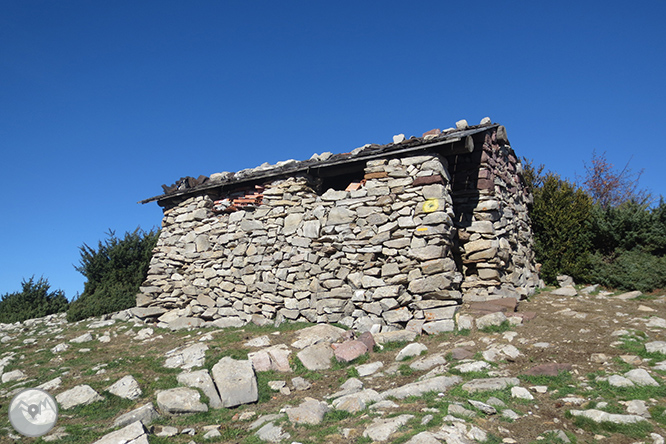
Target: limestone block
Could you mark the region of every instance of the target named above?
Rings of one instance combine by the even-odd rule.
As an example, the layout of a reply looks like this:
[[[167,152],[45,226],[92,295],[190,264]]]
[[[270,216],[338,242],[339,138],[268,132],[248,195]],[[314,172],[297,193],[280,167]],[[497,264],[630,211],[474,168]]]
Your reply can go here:
[[[258,398],[258,392],[256,378],[251,361],[247,360],[235,360],[229,357],[224,357],[212,367],[212,376],[221,398],[223,407],[227,408],[249,403],[256,402]]]

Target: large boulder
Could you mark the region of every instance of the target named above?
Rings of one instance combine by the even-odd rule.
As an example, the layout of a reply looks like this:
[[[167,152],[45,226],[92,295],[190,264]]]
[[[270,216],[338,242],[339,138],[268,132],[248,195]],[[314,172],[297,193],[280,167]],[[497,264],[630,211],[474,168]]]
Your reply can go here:
[[[229,357],[224,357],[212,367],[212,376],[219,393],[222,402],[222,406],[226,408],[233,407],[243,404],[252,403],[258,401],[258,391],[255,373],[252,364],[250,360],[236,360]]]

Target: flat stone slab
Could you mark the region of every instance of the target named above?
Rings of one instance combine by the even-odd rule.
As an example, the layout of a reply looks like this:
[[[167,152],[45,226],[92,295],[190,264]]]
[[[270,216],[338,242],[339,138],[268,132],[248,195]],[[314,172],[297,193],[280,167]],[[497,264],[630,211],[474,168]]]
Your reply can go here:
[[[292,370],[289,363],[289,358],[291,351],[285,344],[281,344],[270,347],[254,352],[248,354],[248,357],[251,361],[256,372],[272,370],[282,372],[289,372]]]
[[[579,416],[587,418],[595,422],[600,423],[607,422],[617,424],[633,424],[647,420],[643,417],[638,415],[633,415],[613,414],[594,409],[588,410],[571,410],[570,413],[574,416]]]
[[[170,414],[183,414],[203,412],[208,412],[208,406],[200,401],[200,395],[198,391],[190,388],[182,387],[178,387],[169,390],[159,391],[156,396],[158,408],[164,412]]]
[[[577,295],[578,294],[576,289],[572,286],[565,286],[552,291],[551,293],[552,295],[563,296],[567,296],[572,297]]]
[[[480,391],[502,390],[508,387],[520,385],[520,382],[518,378],[482,378],[472,380],[462,385],[462,389],[468,392],[473,393]]]
[[[420,356],[422,352],[426,352],[427,348],[424,344],[418,343],[410,343],[398,352],[396,356],[395,361],[401,361],[407,358],[416,356]]]
[[[624,375],[625,377],[633,382],[637,385],[642,386],[654,386],[658,387],[659,383],[644,369],[635,369],[628,372]]]
[[[159,414],[151,402],[131,411],[121,415],[114,420],[113,427],[123,427],[134,423],[140,421],[144,426],[148,426],[154,420],[159,417]]]
[[[209,406],[212,408],[218,409],[223,407],[222,402],[212,379],[212,378],[206,369],[192,372],[187,372],[179,374],[177,377],[178,382],[189,387],[201,389],[204,394],[209,398]]]
[[[632,292],[627,292],[619,295],[615,297],[616,299],[627,300],[634,299],[642,295],[642,292],[638,291],[630,291]]]
[[[119,430],[109,433],[93,444],[117,444],[121,443],[126,444],[148,444],[149,442],[147,437],[147,433],[143,424],[139,420]]]
[[[305,328],[298,331],[296,341],[292,343],[293,348],[304,349],[309,346],[323,342],[330,343],[337,341],[345,332],[345,330],[328,324],[319,324],[314,326]]]
[[[270,442],[277,443],[290,438],[290,434],[286,432],[283,432],[282,427],[271,422],[269,422],[259,429],[255,434],[258,438],[264,441]]]
[[[403,386],[387,390],[381,393],[381,399],[386,399],[390,397],[393,397],[397,399],[403,399],[412,396],[420,396],[425,393],[433,391],[442,392],[446,391],[450,387],[463,381],[462,378],[458,376],[438,376],[432,378],[407,384]],[[517,381],[515,385],[519,383]]]
[[[224,357],[212,367],[212,376],[221,398],[223,407],[227,408],[258,401],[258,391],[256,377],[250,360],[235,360],[229,357]]]
[[[290,421],[297,424],[311,424],[315,425],[321,423],[325,414],[329,411],[328,405],[315,399],[306,397],[302,403],[298,407],[286,409],[286,413]]]
[[[108,388],[107,391],[113,394],[122,398],[133,400],[137,399],[142,395],[142,391],[137,381],[130,375],[126,375]]]
[[[396,331],[377,333],[373,335],[374,339],[377,344],[381,344],[393,342],[409,342],[413,341],[417,337],[417,333],[413,331],[403,330],[398,330]]]
[[[81,405],[88,405],[94,402],[103,401],[104,399],[93,389],[87,385],[79,385],[57,395],[56,396],[56,400],[62,409],[69,409]]]
[[[208,349],[207,344],[197,343],[181,349],[177,349],[167,353],[167,359],[165,360],[164,367],[169,368],[179,368],[186,369],[203,366],[205,361],[205,353]]]
[[[659,353],[666,354],[666,341],[653,341],[651,342],[645,343],[645,348],[648,353],[655,353],[655,352]]]
[[[334,353],[328,342],[312,345],[300,351],[297,355],[299,359],[308,370],[325,370],[331,368],[331,360],[334,356]]]
[[[497,312],[488,314],[476,319],[475,321],[477,329],[481,330],[488,327],[495,326],[500,326],[504,322],[508,320],[505,314],[501,312]]]
[[[341,362],[349,362],[354,360],[368,352],[368,347],[362,342],[358,340],[350,340],[352,341],[347,341],[341,344],[335,348],[334,353],[336,359]]]
[[[388,440],[398,429],[406,424],[406,423],[415,416],[406,414],[395,417],[386,419],[378,418],[374,419],[371,425],[367,427],[363,433],[363,437],[367,437],[375,441],[383,442]]]

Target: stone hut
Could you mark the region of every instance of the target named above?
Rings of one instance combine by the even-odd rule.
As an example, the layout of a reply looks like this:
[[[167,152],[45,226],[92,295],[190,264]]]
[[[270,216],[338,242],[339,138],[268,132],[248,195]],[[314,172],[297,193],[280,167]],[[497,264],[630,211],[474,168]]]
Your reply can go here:
[[[463,302],[526,297],[533,292],[539,281],[535,267],[528,207],[532,198],[524,183],[521,163],[509,144],[505,128],[485,118],[477,127],[460,120],[453,129],[428,131],[421,137],[394,136],[394,142],[386,145],[367,145],[344,154],[316,154],[306,161],[290,160],[232,173],[182,178],[171,186],[163,185],[164,193],[140,203],[157,202],[164,210],[162,228],[146,280],[137,296],[135,315],[171,325],[200,325],[209,322],[220,327],[287,320],[317,322],[338,322],[360,330],[404,328],[408,322],[418,322],[428,331],[452,330],[457,309]]]

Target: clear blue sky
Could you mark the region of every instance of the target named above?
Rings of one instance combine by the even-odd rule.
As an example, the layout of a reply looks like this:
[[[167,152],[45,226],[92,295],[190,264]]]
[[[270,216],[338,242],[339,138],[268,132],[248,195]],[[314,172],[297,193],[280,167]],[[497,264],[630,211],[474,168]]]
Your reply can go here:
[[[0,7],[0,169],[3,193],[0,215],[0,295],[20,290],[21,279],[42,276],[70,298],[83,291],[83,277],[74,270],[82,243],[96,246],[110,228],[121,234],[139,227],[149,229],[162,223],[158,204],[138,205],[137,201],[159,194],[163,183],[170,184],[180,177],[236,170],[292,158],[300,160],[325,151],[345,152],[367,143],[389,143],[398,132],[418,136],[433,128],[448,128],[463,118],[476,125],[485,115],[507,127],[509,139],[517,153],[570,178],[582,174],[594,148],[620,167],[630,160],[634,170],[645,169],[641,184],[658,196],[666,194],[662,173],[666,164],[666,2],[649,0],[632,4],[616,1],[506,2],[382,1],[93,1],[1,0]]]

